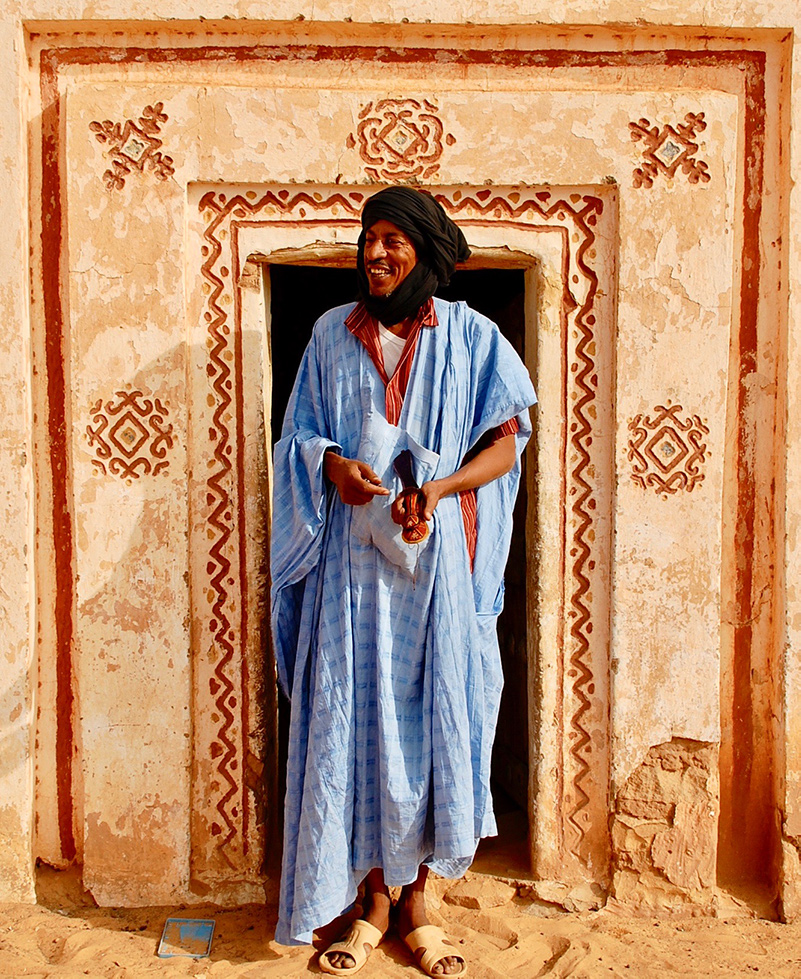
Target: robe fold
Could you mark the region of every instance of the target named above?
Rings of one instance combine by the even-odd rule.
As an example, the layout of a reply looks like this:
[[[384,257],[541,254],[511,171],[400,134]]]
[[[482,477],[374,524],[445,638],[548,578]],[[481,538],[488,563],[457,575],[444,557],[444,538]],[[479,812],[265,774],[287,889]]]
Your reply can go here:
[[[463,304],[434,300],[438,326],[421,330],[397,426],[386,421],[385,384],[363,344],[344,326],[353,304],[329,311],[318,320],[300,368],[275,453],[273,522],[271,548],[273,641],[280,684],[291,700],[283,863],[277,941],[284,944],[310,943],[314,932],[353,904],[360,882],[373,867],[382,867],[388,886],[413,882],[423,862],[447,878],[461,876],[473,859],[478,839],[496,832],[489,787],[491,754],[502,684],[496,622],[503,601],[503,573],[511,537],[513,506],[520,476],[520,455],[531,432],[527,408],[537,400],[524,365],[493,323]],[[403,448],[412,451],[418,484],[453,473],[481,437],[516,416],[516,464],[510,473],[478,489],[476,555],[472,576],[458,496],[442,498],[434,514],[427,542],[398,559],[387,509],[402,487],[391,463]],[[328,447],[372,465],[392,493],[360,507],[345,506],[323,477],[323,457]]]

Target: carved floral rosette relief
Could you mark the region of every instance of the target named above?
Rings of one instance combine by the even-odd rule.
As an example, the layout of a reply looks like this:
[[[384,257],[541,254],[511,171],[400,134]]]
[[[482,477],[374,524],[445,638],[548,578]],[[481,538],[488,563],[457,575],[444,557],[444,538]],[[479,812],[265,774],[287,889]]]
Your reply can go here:
[[[168,451],[173,445],[173,426],[167,422],[169,409],[158,397],[146,397],[141,390],[117,391],[112,399],[99,399],[89,408],[92,421],[86,428],[85,434],[95,456],[92,462],[96,470],[104,475],[109,474],[130,480],[145,475],[157,475],[165,471],[169,464]]]
[[[351,148],[358,146],[360,156],[366,165],[365,172],[371,180],[388,182],[413,178],[428,179],[436,175],[443,150],[443,137],[448,146],[456,142],[452,134],[444,135],[444,126],[439,116],[438,106],[425,99],[407,99],[384,99],[368,103],[361,109],[356,133],[348,137],[347,145]]]
[[[676,125],[652,126],[647,117],[628,124],[632,140],[643,144],[643,161],[641,166],[635,167],[633,174],[635,188],[642,187],[650,188],[660,174],[672,178],[680,168],[690,183],[709,182],[711,178],[707,163],[695,158],[700,148],[695,137],[706,128],[704,113],[686,113],[684,122]]]
[[[707,444],[703,440],[710,430],[697,414],[680,418],[681,406],[668,404],[654,407],[654,415],[639,414],[629,421],[628,459],[632,464],[632,480],[643,489],[652,489],[664,499],[683,490],[690,492],[704,480],[703,464],[708,456]]]
[[[205,761],[195,772],[194,816],[211,842],[199,859],[208,867],[245,868],[249,862],[247,815],[254,813],[241,772],[247,764],[247,671],[243,652],[248,625],[243,603],[246,536],[241,525],[244,518],[244,433],[240,430],[243,366],[237,291],[240,273],[237,245],[239,230],[284,223],[295,229],[313,220],[312,240],[317,240],[326,221],[339,228],[351,222],[356,230],[366,193],[355,188],[313,186],[308,188],[238,188],[229,193],[213,189],[198,196],[205,359],[203,394],[196,399],[202,416],[194,423],[195,431],[208,431],[207,467],[204,472],[202,517],[205,577],[198,590],[204,597],[204,646],[196,654],[198,695],[195,757]],[[572,855],[578,869],[603,864],[608,850],[607,805],[608,779],[608,642],[602,617],[605,606],[603,568],[608,567],[599,520],[599,482],[604,465],[596,457],[603,439],[594,438],[599,418],[597,350],[602,341],[596,317],[599,277],[594,267],[604,206],[602,198],[586,192],[561,193],[547,189],[447,189],[434,195],[470,236],[470,223],[485,227],[490,223],[558,235],[562,250],[561,335],[564,385],[563,508],[565,515],[561,561],[566,569],[562,614],[559,708],[560,778],[559,820],[563,851]]]

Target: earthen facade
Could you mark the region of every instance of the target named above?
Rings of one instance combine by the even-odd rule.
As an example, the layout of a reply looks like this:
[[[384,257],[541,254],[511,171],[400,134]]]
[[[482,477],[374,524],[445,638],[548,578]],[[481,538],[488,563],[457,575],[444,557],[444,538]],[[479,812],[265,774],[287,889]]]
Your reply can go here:
[[[82,865],[85,884],[102,905],[261,900],[272,880],[280,808],[277,706],[266,606],[270,492],[269,444],[274,380],[293,368],[275,354],[272,283],[278,267],[352,266],[361,203],[377,187],[402,180],[431,190],[466,231],[474,269],[520,269],[524,285],[518,340],[541,397],[513,571],[523,621],[509,654],[526,713],[525,759],[508,777],[521,788],[529,821],[531,870],[544,894],[591,886],[636,908],[715,908],[720,887],[746,884],[777,900],[786,918],[801,915],[801,540],[801,414],[797,409],[801,329],[798,190],[792,185],[801,117],[795,3],[582,3],[562,15],[543,2],[391,4],[362,22],[346,4],[204,4],[202,21],[184,0],[162,5],[158,21],[140,1],[2,3],[0,173],[7,230],[0,240],[3,389],[2,685],[0,689],[0,897],[33,900],[35,862]]]

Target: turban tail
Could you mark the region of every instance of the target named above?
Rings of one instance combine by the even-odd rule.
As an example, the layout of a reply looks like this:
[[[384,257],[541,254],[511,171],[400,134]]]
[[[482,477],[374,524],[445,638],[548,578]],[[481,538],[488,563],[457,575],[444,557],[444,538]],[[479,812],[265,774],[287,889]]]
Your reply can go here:
[[[460,229],[447,215],[441,205],[431,196],[408,187],[394,186],[378,192],[365,203],[362,213],[362,230],[358,242],[357,269],[360,297],[370,313],[386,326],[391,326],[416,313],[422,304],[434,294],[439,285],[447,285],[457,263],[465,261],[470,255],[470,250]],[[414,245],[417,255],[417,264],[396,290],[386,297],[371,297],[364,262],[365,237],[367,229],[380,220],[387,220],[407,235]]]

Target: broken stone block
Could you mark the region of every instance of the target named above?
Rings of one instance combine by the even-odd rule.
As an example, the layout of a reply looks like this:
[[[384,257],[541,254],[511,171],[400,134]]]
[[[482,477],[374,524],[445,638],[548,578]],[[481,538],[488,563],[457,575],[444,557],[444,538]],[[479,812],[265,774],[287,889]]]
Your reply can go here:
[[[561,906],[570,888],[561,882],[544,880],[540,881],[535,881],[532,885],[532,890],[536,897],[545,902],[559,905]]]
[[[671,882],[686,890],[701,890],[714,886],[715,874],[714,839],[710,839],[710,812],[708,802],[699,804],[677,803],[674,827],[655,836],[651,848],[652,865],[662,871]]]
[[[579,912],[591,910],[596,910],[604,905],[606,901],[606,892],[599,884],[592,882],[583,882],[576,885],[570,885],[556,881],[535,881],[527,891],[526,896],[533,898],[551,905],[556,905],[570,912]]]
[[[517,888],[493,878],[474,878],[459,880],[445,895],[445,899],[449,904],[471,909],[486,909],[503,906],[512,900],[516,896]]]
[[[661,905],[667,895],[711,901],[714,894],[719,802],[719,787],[717,771],[717,745],[677,738],[669,742],[652,747],[641,764],[631,775],[616,798],[612,832],[615,897],[630,904]]]
[[[584,882],[572,888],[562,902],[565,909],[571,912],[581,912],[598,910],[605,904],[606,894],[604,890],[599,884],[592,882]]]

